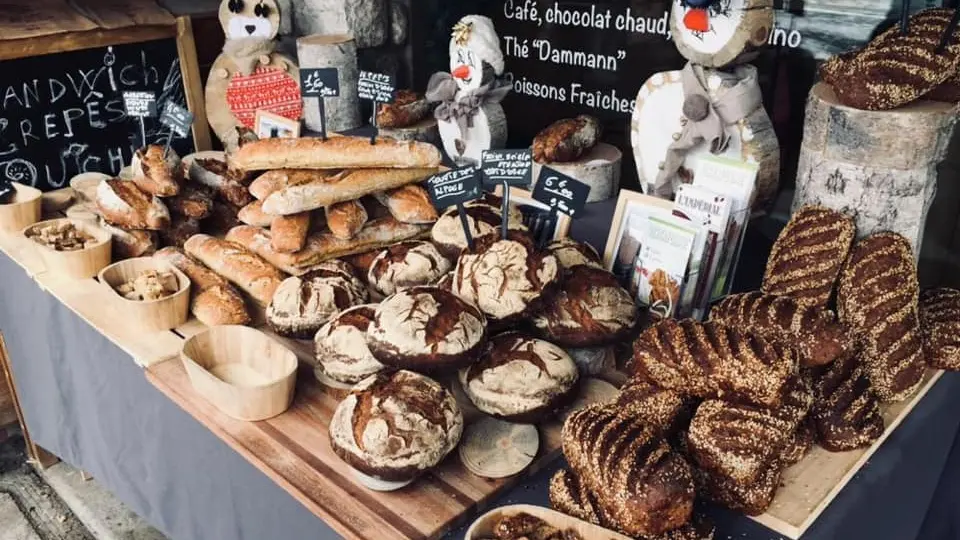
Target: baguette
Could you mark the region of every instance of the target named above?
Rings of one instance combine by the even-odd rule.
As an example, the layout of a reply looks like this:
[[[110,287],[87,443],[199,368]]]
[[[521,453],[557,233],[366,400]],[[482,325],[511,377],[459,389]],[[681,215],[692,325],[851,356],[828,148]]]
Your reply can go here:
[[[260,257],[241,245],[219,239],[203,234],[198,234],[189,239],[185,244],[185,251],[244,291],[261,304],[268,305],[273,294],[284,278],[283,274]]]
[[[180,159],[172,149],[168,149],[165,157],[164,152],[164,147],[159,145],[149,145],[144,148],[138,149],[134,154],[131,166],[133,170],[133,181],[140,189],[149,194],[161,197],[169,197],[177,195],[180,190],[179,182],[181,173],[180,164]]]
[[[340,202],[351,201],[376,192],[400,187],[420,181],[436,172],[436,168],[388,169],[381,168],[344,171],[332,176],[318,176],[307,182],[297,183],[291,182],[269,195],[264,201],[263,210],[268,213],[279,215],[289,215],[328,206]],[[296,173],[302,178],[305,173]]]
[[[200,261],[178,248],[168,247],[157,252],[153,257],[167,262],[187,275],[192,285],[191,312],[203,323],[209,326],[224,325],[245,325],[251,323],[251,317],[240,293],[224,278],[203,265]]]
[[[391,215],[400,222],[419,224],[430,224],[436,222],[440,216],[432,203],[426,190],[421,185],[411,184],[391,191],[378,193],[376,197],[381,204],[388,208]]]
[[[285,187],[299,185],[321,180],[336,175],[341,171],[332,170],[286,169],[278,169],[265,172],[255,179],[249,186],[249,192],[257,199],[263,201],[271,194]]]
[[[159,230],[167,228],[170,224],[170,215],[167,208],[160,199],[155,196],[145,193],[132,182],[119,179],[103,180],[97,187],[96,198],[96,206],[101,216],[110,224],[127,229],[138,229]]]
[[[419,142],[402,142],[391,139],[377,139],[376,144],[371,146],[369,138],[341,136],[326,139],[316,138],[273,138],[263,139],[245,144],[228,156],[231,166],[244,170],[264,170],[290,168],[319,169],[376,168],[425,168],[438,167],[442,161],[440,151],[431,144]]]
[[[260,227],[269,227],[277,216],[271,215],[263,212],[262,205],[262,201],[256,200],[241,208],[236,217],[243,223],[248,225]]]
[[[219,197],[235,206],[243,206],[251,202],[253,198],[244,184],[244,174],[238,171],[231,170],[224,161],[210,158],[198,158],[190,160],[187,169],[187,175],[194,181],[200,184],[213,189]]]
[[[273,219],[271,225],[271,246],[274,251],[281,253],[293,253],[299,251],[304,247],[310,226],[310,212],[303,213],[289,216],[278,216]]]
[[[398,242],[418,237],[426,233],[427,227],[409,224],[402,224],[391,218],[384,218],[369,222],[352,240],[341,240],[328,233],[312,234],[308,236],[305,248],[295,253],[279,253],[271,248],[272,241],[270,232],[264,229],[247,226],[239,226],[231,229],[227,235],[228,240],[244,246],[256,253],[277,267],[293,275],[303,275],[313,266],[325,261],[388,246]]]
[[[325,212],[327,224],[331,234],[338,239],[345,240],[349,240],[355,236],[362,228],[368,220],[368,215],[366,209],[359,201],[354,200],[334,204],[326,207]],[[271,232],[275,235],[275,230]]]

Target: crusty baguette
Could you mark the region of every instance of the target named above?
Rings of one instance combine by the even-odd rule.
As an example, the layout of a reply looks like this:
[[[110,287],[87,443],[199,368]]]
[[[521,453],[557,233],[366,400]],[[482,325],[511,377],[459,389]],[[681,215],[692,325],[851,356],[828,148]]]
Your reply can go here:
[[[344,240],[348,240],[354,237],[362,228],[368,220],[368,214],[362,203],[356,200],[333,204],[325,208],[325,213],[327,226],[334,237]],[[271,228],[272,234],[276,235],[276,231]]]
[[[154,258],[166,262],[182,271],[190,279],[193,292],[199,292],[215,286],[229,286],[229,281],[206,266],[197,259],[180,248],[174,247],[166,247],[153,254]]]
[[[198,234],[189,239],[184,246],[185,250],[211,269],[230,281],[263,305],[269,304],[273,294],[284,278],[283,273],[251,251],[241,245],[212,237],[204,234]]]
[[[256,200],[241,208],[237,215],[238,219],[245,224],[253,226],[264,227],[269,227],[276,216],[265,213],[262,208],[262,200]]]
[[[179,180],[181,174],[180,159],[172,149],[168,149],[166,157],[164,154],[164,147],[160,145],[148,145],[147,147],[138,149],[134,154],[131,166],[134,174],[133,181],[140,189],[150,194],[162,197],[176,196],[180,190]]]
[[[318,177],[308,182],[294,184],[293,182],[269,195],[264,202],[263,208],[266,213],[281,215],[293,214],[328,206],[340,202],[355,200],[372,193],[395,188],[420,181],[436,172],[437,168],[395,169],[381,169],[363,169],[344,171],[336,175],[327,177]]]
[[[271,234],[272,238],[271,245],[274,251],[281,253],[293,253],[299,251],[304,247],[310,226],[310,212],[286,216],[278,216],[273,219],[271,225]]]
[[[420,185],[412,184],[386,192],[378,193],[377,198],[383,205],[387,207],[393,217],[399,221],[406,223],[429,224],[436,222],[439,216],[437,211],[433,205],[426,190]]]
[[[383,218],[369,222],[352,240],[340,240],[329,233],[311,234],[308,238],[304,249],[292,254],[278,253],[271,248],[271,232],[261,228],[246,226],[234,227],[227,235],[227,240],[244,246],[256,253],[277,267],[293,275],[301,275],[316,265],[327,260],[364,252],[391,245],[395,243],[424,235],[428,231],[428,227],[398,222],[392,218]]]
[[[251,317],[240,293],[223,277],[206,267],[198,260],[181,249],[173,247],[167,247],[157,252],[153,257],[167,262],[187,275],[192,285],[192,294],[191,311],[200,321],[209,326],[234,324],[239,325],[249,324]]]
[[[303,184],[334,176],[341,171],[334,170],[288,169],[277,169],[265,172],[256,178],[249,186],[249,192],[257,199],[263,201],[271,194],[285,187]]]
[[[244,170],[264,170],[288,168],[325,169],[368,168],[411,168],[438,167],[441,162],[441,154],[435,146],[421,142],[403,142],[390,139],[377,139],[376,144],[371,146],[369,137],[344,137],[316,138],[269,138],[247,143],[228,156],[231,166]]]
[[[160,199],[155,196],[145,193],[132,182],[119,179],[103,180],[97,187],[96,204],[100,214],[108,223],[127,229],[139,229],[160,230],[170,226],[170,215],[167,208]]]

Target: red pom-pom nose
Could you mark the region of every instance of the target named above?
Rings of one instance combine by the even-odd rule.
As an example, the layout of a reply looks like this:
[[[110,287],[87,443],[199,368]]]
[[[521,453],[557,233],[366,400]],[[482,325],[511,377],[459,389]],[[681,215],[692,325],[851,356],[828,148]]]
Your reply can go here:
[[[466,79],[470,74],[470,67],[466,65],[461,65],[454,69],[451,75],[455,78],[462,79]]]
[[[688,10],[684,17],[683,21],[686,28],[692,31],[705,32],[709,31],[709,22],[708,11],[705,9],[694,8]]]

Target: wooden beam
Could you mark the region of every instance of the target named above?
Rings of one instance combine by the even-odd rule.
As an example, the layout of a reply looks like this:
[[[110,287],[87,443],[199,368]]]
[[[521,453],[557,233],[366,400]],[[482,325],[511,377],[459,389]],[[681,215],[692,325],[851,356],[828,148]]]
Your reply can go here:
[[[20,39],[0,41],[0,61],[88,49],[92,48],[141,42],[178,36],[178,25],[135,26],[112,29],[100,29],[78,32],[70,32]]]
[[[194,115],[194,122],[192,128],[193,139],[196,151],[212,150],[212,142],[206,114],[204,92],[199,66],[191,18],[186,16],[177,17],[177,45],[180,63],[180,69],[188,108]]]

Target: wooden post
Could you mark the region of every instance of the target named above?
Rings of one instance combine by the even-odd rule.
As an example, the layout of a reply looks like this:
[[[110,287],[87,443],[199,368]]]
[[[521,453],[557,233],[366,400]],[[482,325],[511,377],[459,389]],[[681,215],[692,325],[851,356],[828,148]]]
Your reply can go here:
[[[928,210],[935,196],[938,176],[937,167],[943,158],[957,119],[957,106],[946,103],[921,101],[890,111],[864,111],[841,105],[831,87],[823,82],[811,88],[807,103],[803,142],[801,147],[793,209],[806,204],[819,204],[836,209],[855,217],[859,238],[878,231],[892,231],[902,234],[912,243],[915,254],[919,255]]]
[[[206,112],[203,84],[200,73],[191,19],[186,16],[177,17],[177,47],[187,107],[194,115],[195,120],[191,128],[196,151],[212,150],[212,144]]]
[[[312,97],[304,98],[304,116],[306,126],[311,130],[320,131],[323,123],[316,100],[325,99],[325,112],[327,133],[352,129],[362,125],[359,100],[357,92],[359,73],[357,62],[357,48],[354,39],[348,35],[311,35],[297,39],[298,58],[301,68],[337,68],[339,75],[340,97],[320,98]]]

